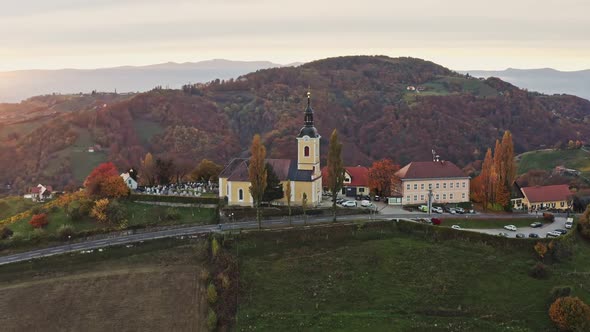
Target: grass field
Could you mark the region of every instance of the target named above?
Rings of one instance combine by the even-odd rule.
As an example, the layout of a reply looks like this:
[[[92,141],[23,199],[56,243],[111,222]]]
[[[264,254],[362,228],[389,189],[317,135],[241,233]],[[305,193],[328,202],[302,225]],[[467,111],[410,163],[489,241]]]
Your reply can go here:
[[[164,128],[157,122],[148,120],[141,119],[137,119],[133,121],[134,129],[142,143],[145,144],[149,143],[152,137],[163,132]]]
[[[441,226],[447,227],[451,227],[453,225],[458,225],[463,228],[489,229],[498,228],[502,228],[507,225],[514,225],[517,227],[529,227],[531,223],[536,222],[544,222],[543,218],[511,218],[489,219],[483,219],[475,218],[471,219],[463,218],[443,218]]]
[[[590,244],[579,241],[575,243],[573,259],[569,262],[552,265],[549,279],[539,280],[528,277],[528,271],[535,263],[534,252],[494,248],[486,245],[452,240],[437,242],[385,230],[367,230],[351,234],[348,240],[294,238],[290,241],[273,239],[263,240],[241,240],[233,250],[239,252],[241,293],[236,330],[245,331],[473,331],[554,331],[547,313],[549,294],[553,287],[563,285],[572,286],[574,295],[590,303]]]
[[[20,197],[12,196],[14,197],[8,197],[0,199],[0,220],[10,217],[24,211],[31,209],[31,208],[37,204],[29,199],[25,199]]]
[[[192,244],[185,241],[171,239],[151,242],[131,247],[108,248],[103,251],[90,254],[74,254],[51,257],[46,259],[9,265],[0,267],[0,319],[3,331],[207,331],[205,323],[207,306],[204,290],[199,278],[201,267],[197,261]]]
[[[165,217],[168,207],[142,204],[123,200],[122,203],[127,212],[129,226],[144,225],[152,225],[193,224],[208,224],[213,222],[215,217],[215,209],[181,207],[174,208],[180,217],[176,220],[166,220]],[[112,229],[113,225],[103,225],[98,223],[90,217],[84,217],[73,222],[67,215],[63,209],[58,208],[48,214],[49,223],[44,229],[44,234],[51,235],[56,235],[59,229],[63,225],[68,225],[72,226],[75,232],[86,231],[110,227]],[[33,227],[28,223],[29,219],[23,219],[9,226],[10,229],[26,238],[31,237],[34,233]]]
[[[572,150],[542,150],[527,152],[517,157],[518,169],[518,174],[523,174],[530,170],[537,169],[550,171],[557,166],[563,165],[568,168],[579,170],[586,174],[590,174],[590,154],[582,149],[576,149]]]

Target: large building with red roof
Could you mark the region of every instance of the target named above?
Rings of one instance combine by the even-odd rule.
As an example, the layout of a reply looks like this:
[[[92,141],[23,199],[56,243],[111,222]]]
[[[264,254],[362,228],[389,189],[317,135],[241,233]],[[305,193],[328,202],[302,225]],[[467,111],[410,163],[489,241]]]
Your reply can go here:
[[[425,162],[412,162],[402,168],[394,174],[401,180],[401,186],[403,201],[402,205],[411,205],[428,204],[429,194],[432,194],[432,203],[436,203],[441,204],[466,202],[470,200],[470,178],[457,166],[453,163],[448,161],[427,161]]]
[[[515,205],[519,202],[519,208],[528,209],[532,211],[550,209],[565,210],[571,208],[572,202],[572,193],[570,190],[568,185],[552,185],[548,186],[542,186],[524,187],[520,188],[523,198],[519,201],[513,200]]]

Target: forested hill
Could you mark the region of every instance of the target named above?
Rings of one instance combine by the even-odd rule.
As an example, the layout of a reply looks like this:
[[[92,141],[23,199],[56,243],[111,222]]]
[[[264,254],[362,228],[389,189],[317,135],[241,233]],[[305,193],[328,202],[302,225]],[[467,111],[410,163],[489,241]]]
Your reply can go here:
[[[412,160],[429,160],[433,148],[445,159],[464,165],[483,157],[486,149],[507,130],[512,130],[517,153],[574,139],[586,141],[590,134],[590,102],[573,96],[549,96],[528,92],[495,78],[481,80],[458,74],[431,62],[410,58],[353,56],[320,60],[300,66],[262,70],[225,82],[216,81],[179,90],[158,89],[97,108],[80,107],[80,111],[55,114],[53,118],[32,129],[24,126],[18,137],[0,135],[3,139],[0,151],[0,181],[14,184],[17,189],[38,181],[59,187],[75,180],[79,182],[95,163],[110,159],[121,168],[138,165],[141,157],[150,150],[158,157],[172,158],[189,168],[205,157],[224,164],[235,156],[246,155],[253,134],[261,133],[270,156],[278,158],[294,158],[296,149],[295,137],[302,125],[306,90],[311,89],[316,126],[321,135],[324,162],[331,130],[338,129],[344,144],[344,158],[347,165],[367,164],[378,158],[389,157],[402,164]],[[87,146],[100,144],[103,150],[92,154],[85,150]]]

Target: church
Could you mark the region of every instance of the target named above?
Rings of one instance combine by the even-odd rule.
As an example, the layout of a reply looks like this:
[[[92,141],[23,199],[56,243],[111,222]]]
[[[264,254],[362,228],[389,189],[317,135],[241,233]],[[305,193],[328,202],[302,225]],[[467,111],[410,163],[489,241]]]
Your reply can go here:
[[[313,111],[311,107],[311,97],[308,91],[307,96],[307,107],[304,113],[304,125],[297,136],[298,155],[296,160],[284,159],[265,159],[270,164],[283,185],[283,190],[285,190],[287,182],[290,182],[291,190],[291,205],[302,205],[303,193],[307,194],[307,206],[318,206],[322,200],[322,177],[320,163],[320,135],[314,126]],[[248,171],[249,159],[243,158],[234,158],[223,170],[219,177],[219,198],[227,197],[228,205],[252,206],[254,202],[249,190],[250,185]],[[274,204],[287,205],[286,193],[282,199],[273,201]]]

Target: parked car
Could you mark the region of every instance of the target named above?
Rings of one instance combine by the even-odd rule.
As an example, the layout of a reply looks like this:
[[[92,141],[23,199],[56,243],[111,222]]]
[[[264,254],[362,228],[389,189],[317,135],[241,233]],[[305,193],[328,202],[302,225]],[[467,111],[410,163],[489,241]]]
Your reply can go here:
[[[357,206],[357,202],[355,201],[345,201],[340,204],[344,207],[355,207]]]
[[[336,201],[337,204],[340,204],[344,202],[346,200],[342,198],[337,198]]]
[[[424,212],[428,212],[428,206],[424,205],[420,205],[418,208],[419,211]]]
[[[437,213],[441,214],[443,213],[443,209],[440,207],[434,207],[434,205],[431,209],[431,211]]]
[[[525,238],[525,234],[521,233],[517,233],[516,236],[516,238]]]
[[[452,225],[451,228],[457,230],[461,230],[461,227],[458,225]]]
[[[362,198],[364,200],[369,200],[370,202],[371,198],[369,195],[363,195]]]
[[[362,196],[360,195],[356,195],[355,199],[358,201],[362,200]]]
[[[546,237],[557,237],[561,236],[561,233],[559,232],[553,231],[549,231],[548,233],[547,231]]]
[[[497,235],[504,237],[509,237],[509,234],[504,232],[501,232]]]
[[[460,207],[456,207],[455,210],[456,212],[460,214],[464,214],[465,212],[465,210],[464,209]]]
[[[362,200],[361,203],[361,207],[368,207],[372,206],[372,203],[370,201],[366,200]]]
[[[431,218],[431,221],[433,225],[441,225],[442,221],[441,219],[437,218]]]
[[[517,229],[515,225],[507,225],[503,227],[505,228],[504,229],[512,231],[517,231]]]
[[[539,235],[535,233],[531,233],[527,236],[530,238],[539,238]]]
[[[381,200],[380,196],[376,196],[378,195],[374,196],[374,201],[376,201],[376,202]]]
[[[566,229],[571,229],[573,226],[573,221],[566,221],[565,226]]]
[[[534,223],[530,224],[530,227],[535,228],[542,227],[543,224],[540,222],[532,222]]]
[[[566,234],[567,234],[568,231],[565,229],[557,229],[554,231],[558,232],[563,235]]]

